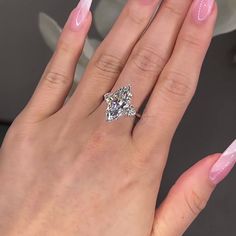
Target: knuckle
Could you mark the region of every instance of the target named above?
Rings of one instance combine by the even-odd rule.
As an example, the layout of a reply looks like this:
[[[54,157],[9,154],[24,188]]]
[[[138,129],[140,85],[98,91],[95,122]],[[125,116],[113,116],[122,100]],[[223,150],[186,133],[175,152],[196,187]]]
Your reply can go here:
[[[91,148],[96,150],[97,149],[101,148],[104,144],[104,141],[106,137],[106,133],[104,132],[102,132],[98,131],[100,132],[95,132],[91,137],[89,141],[90,146]]]
[[[120,58],[112,54],[103,53],[100,55],[95,59],[94,66],[96,69],[97,77],[103,78],[106,79],[110,79],[110,76],[118,76],[122,70],[123,68],[123,64],[124,64]]]
[[[101,152],[102,154],[105,148],[106,150],[106,145],[108,141],[109,137],[108,139],[107,131],[101,127],[98,127],[96,131],[95,131],[90,134],[89,134],[88,138],[86,142],[86,151],[88,154],[88,159],[97,159],[100,154]]]
[[[193,86],[191,86],[191,81],[190,76],[187,75],[187,74],[175,71],[168,71],[165,76],[164,74],[161,84],[162,82],[162,86],[160,86],[160,90],[168,97],[172,99],[174,99],[173,98],[181,101],[184,100],[189,97],[192,96],[193,90],[194,92]]]
[[[203,44],[202,40],[198,37],[195,35],[188,33],[186,34],[182,34],[184,35],[180,36],[180,41],[184,44],[185,44],[187,48],[191,48],[196,50],[198,51],[202,50]]]
[[[187,207],[190,212],[195,216],[197,216],[206,206],[208,200],[202,196],[197,193],[197,192],[193,190],[184,194],[184,199]]]
[[[182,11],[176,7],[176,2],[174,1],[175,2],[168,0],[164,2],[163,6],[164,10],[168,12],[172,15],[174,16],[181,17],[183,16],[183,9]]]
[[[141,12],[137,10],[132,7],[131,7],[127,9],[126,14],[126,19],[129,19],[133,25],[141,26],[146,25],[147,21],[149,21],[150,18],[147,15],[140,13]]]
[[[132,61],[135,68],[142,72],[147,72],[156,73],[164,66],[165,62],[166,61],[164,56],[159,52],[156,51],[158,50],[153,50],[152,48],[146,47],[141,47],[135,51],[131,57],[131,61]]]
[[[57,46],[55,54],[56,53],[63,55],[74,55],[76,52],[72,46],[72,44],[61,38],[58,43]]]
[[[70,81],[69,77],[62,73],[51,71],[49,71],[46,75],[44,79],[44,81],[46,85],[49,89],[53,89],[58,87],[67,86],[71,84],[71,79]]]

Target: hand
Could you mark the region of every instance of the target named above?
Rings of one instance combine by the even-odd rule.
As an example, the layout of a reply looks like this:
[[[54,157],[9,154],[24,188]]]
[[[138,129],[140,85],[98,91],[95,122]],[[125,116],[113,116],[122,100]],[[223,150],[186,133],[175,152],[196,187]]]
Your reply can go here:
[[[172,137],[195,91],[202,63],[211,39],[217,12],[216,4],[212,1],[187,0],[181,1],[165,0],[149,26],[149,22],[158,4],[157,0],[129,0],[110,33],[99,48],[90,63],[76,91],[66,104],[64,103],[71,86],[76,65],[91,23],[90,0],[83,0],[71,14],[62,34],[55,53],[50,61],[30,102],[14,122],[7,135],[0,151],[0,235],[22,235],[26,236],[51,235],[128,236],[180,236],[204,207],[217,183],[229,172],[233,164],[209,176],[210,170],[220,155],[218,154],[205,158],[181,176],[159,209],[155,210],[156,200]],[[137,109],[148,99],[142,118],[136,123],[132,117],[123,117],[116,121],[106,123],[105,116],[106,104],[103,99],[104,94],[129,84],[132,86],[133,98],[132,102]]]

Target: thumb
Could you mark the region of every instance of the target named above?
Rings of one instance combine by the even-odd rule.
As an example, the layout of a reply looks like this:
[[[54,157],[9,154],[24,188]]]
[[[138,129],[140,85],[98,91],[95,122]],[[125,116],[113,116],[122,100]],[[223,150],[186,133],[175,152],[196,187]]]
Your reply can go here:
[[[152,236],[179,236],[183,234],[188,227],[205,207],[211,195],[217,184],[223,180],[230,172],[235,164],[236,160],[236,139],[234,142],[222,155],[218,154],[212,155],[205,158],[193,166],[182,175],[171,189],[169,193],[157,211],[154,222]]]

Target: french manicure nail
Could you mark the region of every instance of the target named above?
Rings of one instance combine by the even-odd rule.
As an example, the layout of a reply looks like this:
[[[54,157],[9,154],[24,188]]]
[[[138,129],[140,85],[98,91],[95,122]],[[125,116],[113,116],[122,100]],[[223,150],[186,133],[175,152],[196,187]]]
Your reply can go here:
[[[215,0],[195,0],[193,8],[193,16],[194,20],[198,23],[205,21],[211,14],[214,6]]]
[[[71,24],[71,28],[74,30],[78,30],[83,22],[86,18],[90,10],[92,4],[92,0],[80,0],[79,4],[77,6],[73,12],[72,15]]]
[[[217,184],[221,182],[230,172],[234,166],[236,162],[236,139],[229,147],[221,156],[218,160],[213,166],[210,171],[209,177],[213,184]]]

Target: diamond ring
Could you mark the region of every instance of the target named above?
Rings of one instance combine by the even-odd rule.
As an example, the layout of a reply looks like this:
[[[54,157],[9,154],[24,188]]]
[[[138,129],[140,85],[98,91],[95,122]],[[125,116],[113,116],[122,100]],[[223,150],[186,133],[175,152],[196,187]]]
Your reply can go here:
[[[106,115],[106,120],[109,122],[116,120],[123,116],[127,116],[131,117],[132,116],[136,116],[140,118],[140,114],[137,114],[136,110],[132,104],[131,103],[132,98],[131,87],[130,85],[119,89],[113,93],[108,93],[104,95],[104,98],[107,104]]]

